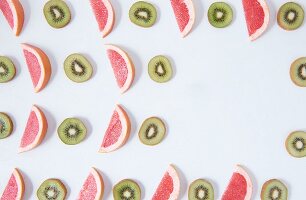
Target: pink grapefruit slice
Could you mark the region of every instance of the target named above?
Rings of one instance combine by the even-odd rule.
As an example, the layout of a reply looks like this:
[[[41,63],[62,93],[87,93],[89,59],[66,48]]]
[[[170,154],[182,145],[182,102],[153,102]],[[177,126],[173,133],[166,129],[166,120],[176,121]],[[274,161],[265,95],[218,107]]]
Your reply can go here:
[[[19,35],[22,29],[24,22],[24,11],[22,5],[19,0],[0,0],[0,9],[5,17],[9,25],[13,31],[13,33],[17,36]]]
[[[23,178],[20,172],[15,168],[5,188],[0,200],[21,200],[23,199],[25,187]]]
[[[23,152],[28,151],[38,146],[42,141],[47,131],[48,125],[46,118],[44,114],[38,107],[34,105],[32,109],[27,122],[26,127],[21,140],[19,149],[19,153]]]
[[[103,196],[104,190],[104,183],[102,177],[99,173],[95,168],[92,168],[90,172],[90,173],[85,181],[79,194],[77,200],[101,200]]]
[[[98,24],[100,32],[102,33],[102,37],[106,37],[112,30],[114,24],[115,18],[115,16],[113,8],[109,0],[90,0],[91,6],[93,11],[95,15],[96,20]]]
[[[107,53],[113,69],[117,83],[122,93],[126,92],[130,87],[134,79],[135,70],[134,67],[133,63],[127,53],[118,47],[113,45],[106,45]]]
[[[235,170],[225,191],[222,197],[222,200],[251,200],[252,192],[252,182],[250,177],[246,171],[239,165],[237,165]]]
[[[173,165],[169,165],[168,169],[167,170],[157,188],[154,195],[153,196],[152,200],[177,200],[179,196],[180,188],[180,181],[179,176],[176,170]]]
[[[40,48],[27,44],[22,44],[23,51],[26,61],[31,77],[33,84],[35,93],[36,92],[40,92],[47,84],[50,78],[51,74],[51,66],[50,61],[48,57]]]
[[[267,4],[265,0],[242,0],[243,4],[245,15],[249,37],[250,40],[253,41],[263,34],[263,32],[267,29],[269,22],[269,9]]]
[[[171,3],[176,19],[178,25],[182,36],[183,37],[187,36],[189,32],[190,32],[194,24],[195,20],[195,12],[194,5],[192,0],[171,0]]]
[[[131,126],[129,118],[126,112],[120,105],[116,105],[116,107],[114,111],[107,129],[102,142],[99,152],[104,153],[115,151],[125,144],[130,134]]]

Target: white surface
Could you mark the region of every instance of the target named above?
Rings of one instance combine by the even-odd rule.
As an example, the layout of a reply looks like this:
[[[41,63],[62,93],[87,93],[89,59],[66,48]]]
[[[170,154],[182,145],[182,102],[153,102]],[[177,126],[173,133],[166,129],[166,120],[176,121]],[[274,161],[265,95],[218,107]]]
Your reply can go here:
[[[187,184],[197,178],[208,178],[214,184],[216,196],[219,200],[237,163],[242,164],[252,173],[254,182],[254,199],[259,199],[262,183],[271,178],[279,178],[288,185],[290,200],[301,200],[305,198],[306,160],[290,157],[284,148],[284,142],[289,132],[297,130],[306,130],[305,109],[306,90],[295,86],[290,80],[289,69],[291,62],[301,56],[305,56],[305,25],[295,32],[286,32],[278,27],[275,19],[276,11],[286,0],[269,0],[272,18],[269,29],[263,36],[253,43],[248,41],[241,1],[231,2],[235,15],[233,24],[226,29],[216,29],[209,25],[206,15],[212,0],[195,0],[197,15],[196,24],[191,34],[184,39],[181,38],[169,1],[152,0],[158,10],[158,21],[152,28],[146,29],[138,27],[128,20],[128,12],[133,0],[120,1],[112,0],[116,13],[116,22],[112,33],[107,38],[102,39],[88,1],[76,0],[69,2],[73,17],[71,23],[65,28],[58,30],[51,28],[44,19],[42,9],[45,1],[36,1],[22,0],[26,14],[24,29],[20,37],[14,37],[3,16],[0,17],[0,54],[12,57],[16,64],[18,74],[12,82],[0,85],[0,110],[9,113],[13,118],[16,129],[9,138],[0,141],[0,192],[2,192],[14,167],[19,167],[25,176],[26,188],[25,199],[35,199],[36,190],[44,179],[53,177],[63,179],[68,189],[68,199],[75,199],[92,166],[96,166],[102,173],[106,184],[105,199],[112,199],[111,187],[121,179],[132,178],[141,183],[144,199],[150,199],[169,163],[173,163],[179,168],[182,180],[181,199],[187,199]],[[132,133],[126,145],[118,151],[108,154],[99,154],[98,150],[116,102],[125,107],[132,120]],[[41,93],[35,94],[20,45],[23,41],[40,47],[51,57],[53,73],[48,85]],[[106,43],[116,44],[124,48],[131,55],[136,67],[136,77],[132,87],[126,94],[121,95],[115,81],[112,70],[104,49]],[[34,150],[21,154],[16,153],[32,104],[36,104],[42,107],[48,118],[50,128],[42,144]],[[76,52],[81,52],[89,57],[95,68],[94,77],[88,82],[79,85],[72,82],[64,75],[63,64],[65,57]],[[85,141],[77,146],[66,146],[59,139],[56,132],[57,127],[66,117],[79,117],[85,120],[90,131]],[[160,145],[153,147],[144,146],[139,140],[137,134],[142,121],[153,115],[161,116],[167,123],[168,135]],[[149,79],[147,72],[147,64],[152,57],[159,54],[164,54],[170,57],[176,72],[174,77],[168,84],[158,84]]]

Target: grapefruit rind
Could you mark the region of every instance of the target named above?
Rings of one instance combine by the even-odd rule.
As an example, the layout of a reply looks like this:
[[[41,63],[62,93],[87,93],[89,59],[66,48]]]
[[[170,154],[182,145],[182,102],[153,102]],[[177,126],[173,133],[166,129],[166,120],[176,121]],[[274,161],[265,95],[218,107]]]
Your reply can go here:
[[[25,186],[22,174],[20,172],[16,167],[13,171],[11,176],[14,176],[17,184],[18,192],[15,199],[11,199],[14,200],[19,200],[23,199],[24,194]],[[4,191],[2,195],[1,200],[3,199],[7,199],[9,197],[5,197],[3,196],[5,191]],[[11,186],[12,185],[7,185],[5,189],[6,191],[7,187]]]

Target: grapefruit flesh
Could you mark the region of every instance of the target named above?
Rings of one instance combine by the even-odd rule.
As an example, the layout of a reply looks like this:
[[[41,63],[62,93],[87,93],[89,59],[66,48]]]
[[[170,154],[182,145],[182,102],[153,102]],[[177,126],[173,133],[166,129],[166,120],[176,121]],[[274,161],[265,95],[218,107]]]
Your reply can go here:
[[[111,63],[114,73],[117,83],[122,93],[126,92],[130,87],[134,79],[134,75],[135,71],[134,66],[131,60],[127,54],[127,53],[118,47],[113,45],[106,45],[108,57]]]
[[[109,0],[90,0],[91,6],[93,11],[95,15],[96,20],[98,24],[100,32],[102,33],[102,37],[106,37],[111,31],[112,30],[115,19],[114,11],[112,6]]]
[[[118,149],[119,148],[124,145],[130,134],[131,124],[130,126],[130,121],[128,116],[124,110],[120,105],[117,105],[115,111],[114,111],[112,116],[110,122],[103,139],[99,152],[110,152]]]
[[[25,189],[23,178],[20,172],[16,169],[15,168],[5,188],[0,200],[19,200],[23,199],[24,193],[24,187]]]
[[[171,0],[171,3],[176,19],[178,25],[181,33],[184,38],[191,30],[195,21],[195,11],[194,6],[192,0]]]
[[[85,181],[79,194],[77,200],[99,200],[102,198],[104,190],[104,183],[102,177],[98,172],[96,169],[92,168],[90,173],[86,180]]]
[[[175,166],[170,165],[167,170],[157,188],[154,195],[153,196],[152,200],[174,200],[178,199],[180,188],[180,182],[178,174],[174,167]]]
[[[231,178],[226,190],[223,195],[222,198],[222,200],[250,200],[252,195],[252,183],[250,178],[246,171],[240,166],[238,165],[236,168],[236,169]]]
[[[44,114],[37,106],[33,106],[29,117],[26,126],[24,133],[22,137],[19,149],[20,154],[22,152],[28,151],[34,148],[40,144],[44,137],[47,131],[48,124]]]
[[[263,34],[263,32],[267,29],[269,22],[269,9],[267,4],[265,0],[243,0],[243,4],[245,15],[247,26],[248,31],[250,40],[252,41],[256,39]]]
[[[19,0],[1,0],[0,3],[0,9],[5,17],[9,25],[13,31],[13,33],[17,36],[19,35],[22,29],[24,22],[24,11],[22,6]]]

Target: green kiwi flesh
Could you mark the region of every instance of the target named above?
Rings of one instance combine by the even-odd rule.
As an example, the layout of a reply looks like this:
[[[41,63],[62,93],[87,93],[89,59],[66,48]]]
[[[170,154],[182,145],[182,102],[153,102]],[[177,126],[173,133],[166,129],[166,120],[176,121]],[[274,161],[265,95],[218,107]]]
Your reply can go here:
[[[166,128],[164,122],[159,118],[155,117],[151,117],[147,119],[146,119],[142,124],[138,134],[140,140],[143,144],[152,146],[155,145],[159,144],[163,139],[165,135],[166,131]]]
[[[151,79],[156,82],[160,83],[164,83],[169,81],[172,77],[172,67],[170,62],[168,58],[162,55],[159,55],[154,57],[149,61],[148,68],[148,72]]]
[[[11,135],[11,134],[13,130],[13,124],[11,119],[7,114],[0,112],[0,139],[3,139]]]
[[[276,179],[272,179],[264,183],[263,187],[262,185],[261,196],[261,200],[287,200],[288,198],[288,194],[287,187],[280,181]]]
[[[87,58],[80,54],[75,53],[68,56],[64,62],[64,70],[65,72],[67,77],[74,82],[79,83],[84,82],[90,79],[92,75],[93,71],[93,69],[90,63],[87,59]]]
[[[135,181],[128,179],[124,179],[115,185],[113,189],[113,194],[114,200],[140,200],[141,198],[141,190],[139,186]]]
[[[277,17],[277,21],[280,27],[284,29],[285,30],[295,30],[299,28],[302,24],[304,20],[304,11],[302,7],[298,4],[293,2],[288,2],[281,6],[278,12]]]
[[[62,0],[49,0],[45,5],[43,9],[44,15],[49,25],[55,28],[62,28],[66,26],[70,21],[71,19],[71,15],[70,10],[66,3]]]
[[[68,145],[74,145],[78,144],[83,141],[86,136],[87,132],[87,130],[85,126],[82,121],[76,118],[67,118],[62,122],[58,128],[58,135],[62,142]]]
[[[197,179],[190,184],[188,191],[188,200],[214,200],[214,191],[213,187],[209,181],[202,179]]]
[[[291,64],[290,73],[291,80],[298,86],[302,87],[306,87],[306,57],[301,57],[296,60]]]
[[[0,56],[0,83],[4,83],[8,82],[14,78],[16,73],[16,71],[15,67],[13,63],[9,58],[4,56]]]
[[[129,11],[129,17],[132,23],[145,28],[153,26],[155,24],[157,16],[157,12],[155,7],[151,4],[147,2],[143,1],[138,1],[132,5]]]
[[[213,26],[217,28],[222,28],[226,27],[231,24],[233,17],[233,12],[231,7],[227,3],[221,2],[216,2],[212,4],[211,5],[208,11],[208,17],[209,23]]]
[[[67,190],[64,184],[58,179],[47,179],[41,184],[37,191],[37,196],[39,200],[64,200],[66,196]]]
[[[286,140],[286,148],[289,154],[293,156],[298,158],[305,157],[306,155],[306,132],[300,131],[295,131],[288,136]]]

